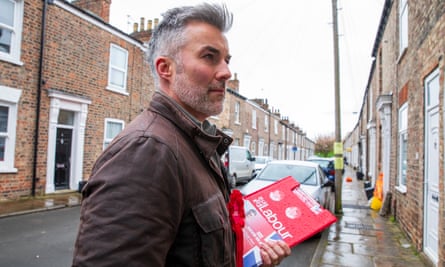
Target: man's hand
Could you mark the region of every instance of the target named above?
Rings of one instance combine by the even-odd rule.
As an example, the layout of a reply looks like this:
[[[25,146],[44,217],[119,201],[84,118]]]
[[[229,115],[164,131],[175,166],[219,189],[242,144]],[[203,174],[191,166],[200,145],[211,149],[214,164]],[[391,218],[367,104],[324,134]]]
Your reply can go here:
[[[283,259],[291,254],[291,250],[289,246],[283,241],[279,240],[280,241],[267,241],[267,243],[263,243],[261,247],[261,254],[262,260],[263,262],[262,267],[270,267],[279,265],[280,263]]]

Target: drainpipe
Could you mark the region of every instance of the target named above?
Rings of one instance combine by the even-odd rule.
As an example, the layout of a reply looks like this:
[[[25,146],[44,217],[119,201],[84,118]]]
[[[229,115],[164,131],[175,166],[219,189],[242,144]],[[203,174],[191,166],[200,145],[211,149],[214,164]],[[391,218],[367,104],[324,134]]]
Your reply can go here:
[[[38,151],[39,137],[40,117],[41,95],[42,88],[44,83],[43,76],[44,53],[45,41],[45,36],[47,12],[47,5],[53,3],[53,0],[43,0],[43,7],[41,25],[41,36],[40,41],[41,45],[40,47],[39,62],[38,79],[36,107],[36,117],[35,126],[34,141],[35,139],[34,146],[34,160],[33,165],[32,186],[31,193],[34,198],[36,191],[36,184],[38,179],[37,177],[37,161]]]

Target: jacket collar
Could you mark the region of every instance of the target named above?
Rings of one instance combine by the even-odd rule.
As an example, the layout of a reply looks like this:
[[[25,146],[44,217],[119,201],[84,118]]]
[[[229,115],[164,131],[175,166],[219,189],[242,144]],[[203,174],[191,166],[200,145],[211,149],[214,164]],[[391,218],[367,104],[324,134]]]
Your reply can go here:
[[[196,121],[193,117],[169,97],[162,93],[157,91],[154,94],[149,107],[150,110],[171,121],[176,127],[180,129],[193,140],[194,140],[200,151],[207,160],[214,155],[215,151],[220,155],[221,155],[227,150],[228,146],[232,143],[233,139],[218,129],[216,129],[216,135],[211,135],[203,130],[200,122]]]

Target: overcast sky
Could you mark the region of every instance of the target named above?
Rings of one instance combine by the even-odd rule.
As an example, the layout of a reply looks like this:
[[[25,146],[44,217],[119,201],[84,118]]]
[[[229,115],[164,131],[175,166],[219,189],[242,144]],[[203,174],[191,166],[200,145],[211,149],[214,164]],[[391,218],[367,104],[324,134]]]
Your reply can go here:
[[[332,13],[332,0],[227,0],[209,2],[225,3],[234,14],[234,23],[231,30],[227,35],[232,59],[230,64],[232,73],[236,73],[240,83],[240,93],[247,98],[267,98],[270,106],[279,111],[297,125],[313,139],[320,135],[335,134],[335,115]],[[342,137],[351,131],[356,124],[368,78],[372,61],[371,55],[383,6],[385,0],[338,0],[338,17],[340,64],[340,86]],[[167,8],[203,2],[196,0],[160,0],[156,1],[138,0],[112,0],[110,23],[128,33],[132,31],[134,21],[139,23],[141,16],[147,20],[157,18],[162,19],[161,15]]]

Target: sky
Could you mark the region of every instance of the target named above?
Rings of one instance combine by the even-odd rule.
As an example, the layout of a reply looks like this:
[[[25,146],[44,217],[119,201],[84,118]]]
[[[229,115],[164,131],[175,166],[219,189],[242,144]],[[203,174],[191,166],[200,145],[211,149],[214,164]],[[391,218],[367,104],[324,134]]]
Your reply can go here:
[[[257,98],[266,98],[270,107],[279,111],[282,117],[286,117],[306,133],[308,137],[314,140],[319,136],[335,134],[335,90],[332,5],[332,0],[226,0],[208,2],[225,3],[234,16],[233,25],[227,36],[232,57],[230,64],[232,74],[236,73],[240,84],[240,94],[250,99]],[[337,0],[340,71],[340,95],[341,133],[344,138],[356,126],[372,64],[372,50],[385,0]],[[156,1],[138,0],[112,0],[110,18],[110,23],[125,32],[130,33],[133,29],[133,22],[139,23],[142,16],[146,20],[157,18],[162,19],[161,13],[172,7],[201,3],[203,0],[160,0]]]

